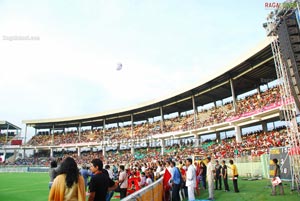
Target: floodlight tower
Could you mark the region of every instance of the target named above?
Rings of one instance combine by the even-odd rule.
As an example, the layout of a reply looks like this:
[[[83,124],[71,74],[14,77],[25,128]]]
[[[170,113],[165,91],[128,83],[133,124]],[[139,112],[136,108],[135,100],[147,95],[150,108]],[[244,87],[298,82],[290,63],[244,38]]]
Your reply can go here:
[[[286,122],[289,146],[291,147],[288,150],[291,164],[292,178],[292,188],[300,190],[300,134],[296,118],[297,111],[300,107],[300,32],[300,20],[299,1],[286,1],[276,10],[271,12],[267,17],[267,22],[262,25],[266,30],[268,38],[270,39],[274,60],[281,96],[282,97],[281,101],[282,105],[280,115]]]

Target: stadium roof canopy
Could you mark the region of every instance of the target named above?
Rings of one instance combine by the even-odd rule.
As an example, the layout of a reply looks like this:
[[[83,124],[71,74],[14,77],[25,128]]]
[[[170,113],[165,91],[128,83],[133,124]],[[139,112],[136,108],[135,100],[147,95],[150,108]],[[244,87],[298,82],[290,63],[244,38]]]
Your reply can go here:
[[[6,121],[1,121],[0,119],[0,130],[21,130],[21,128],[11,123]]]
[[[233,64],[225,67],[221,70],[215,76],[209,77],[205,80],[200,80],[197,84],[178,91],[167,96],[143,103],[131,107],[93,114],[73,117],[51,119],[31,120],[24,120],[23,123],[37,129],[47,129],[53,127],[57,129],[62,128],[85,126],[89,126],[98,127],[103,126],[104,119],[106,124],[131,121],[131,115],[133,115],[133,120],[134,122],[146,120],[150,118],[160,116],[161,114],[160,108],[162,108],[163,114],[179,113],[189,111],[193,109],[192,95],[194,98],[196,107],[227,98],[232,96],[230,81],[231,79],[234,87],[235,95],[239,95],[257,88],[262,85],[274,80],[277,78],[270,41],[267,39],[246,54],[237,59]]]

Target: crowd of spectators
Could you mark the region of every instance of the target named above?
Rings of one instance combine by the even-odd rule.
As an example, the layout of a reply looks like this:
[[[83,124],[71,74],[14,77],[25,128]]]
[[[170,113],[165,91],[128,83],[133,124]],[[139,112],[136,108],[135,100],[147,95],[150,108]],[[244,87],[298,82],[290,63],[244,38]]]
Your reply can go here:
[[[112,142],[120,142],[119,139],[138,139],[147,138],[156,134],[181,130],[187,130],[223,122],[235,116],[240,116],[248,112],[259,111],[263,110],[266,106],[280,102],[280,95],[278,87],[274,87],[263,92],[254,94],[237,101],[237,111],[234,111],[232,102],[219,106],[204,110],[198,112],[196,116],[196,125],[194,115],[192,114],[165,119],[162,125],[161,121],[147,122],[142,122],[133,126],[133,133],[131,133],[131,125],[107,128],[105,131],[101,128],[90,130],[82,130],[79,136],[76,130],[65,132],[56,132],[52,135],[47,132],[41,132],[34,136],[30,140],[27,144],[32,146],[69,144],[84,143],[99,143],[104,140],[109,140]],[[234,138],[227,138],[219,142],[212,140],[203,142],[200,147],[194,147],[192,141],[189,145],[181,141],[175,149],[174,146],[165,147],[164,157],[160,155],[160,147],[151,147],[147,144],[148,147],[139,148],[134,156],[131,155],[130,150],[112,150],[107,152],[107,160],[124,161],[130,161],[138,158],[145,162],[151,159],[160,160],[176,155],[184,158],[185,157],[197,154],[200,155],[206,153],[212,154],[216,158],[227,158],[240,157],[245,155],[258,156],[262,154],[267,153],[270,147],[287,145],[287,137],[285,129],[281,129],[280,131],[276,130],[268,132],[256,132],[242,136],[242,142],[238,143]],[[92,158],[97,158],[102,155],[102,151],[83,151],[79,157],[77,151],[65,151],[58,153],[54,152],[54,157],[61,153],[63,156],[71,156],[75,158],[78,164],[84,164]],[[22,164],[29,165],[37,164],[48,165],[49,161],[49,153],[45,153],[42,157],[43,151],[30,158],[19,159],[14,163],[18,165]],[[1,133],[0,138],[0,144],[4,137]]]
[[[9,132],[7,133],[0,133],[0,145],[8,144],[15,136],[15,133],[13,132]]]
[[[105,161],[110,164],[119,163],[133,163],[138,160],[141,163],[147,163],[155,161],[163,161],[169,158],[175,158],[179,161],[194,155],[199,155],[201,156],[210,155],[217,159],[247,157],[258,157],[263,154],[269,153],[270,148],[284,146],[288,144],[288,137],[285,127],[281,127],[268,132],[258,131],[246,134],[242,136],[242,142],[236,142],[235,137],[225,138],[219,142],[216,140],[208,140],[204,142],[199,146],[196,146],[192,143],[185,143],[173,144],[164,148],[164,155],[161,155],[161,147],[148,147],[136,149],[133,156],[130,149],[124,150],[116,150],[106,151]],[[57,158],[60,157],[64,158],[70,156],[74,158],[78,164],[84,164],[88,163],[95,158],[102,158],[103,155],[102,150],[94,150],[95,148],[90,150],[81,152],[80,156],[78,156],[78,152],[75,150],[70,151],[66,150],[54,152],[53,157]],[[10,165],[43,165],[47,166],[50,164],[51,158],[49,158],[49,151],[40,151],[32,157],[22,159],[20,158]]]
[[[97,128],[92,130],[83,130],[79,135],[77,130],[65,132],[56,132],[52,135],[47,132],[42,132],[32,137],[27,144],[32,146],[51,145],[70,144],[83,143],[96,142],[98,143],[104,140],[110,140],[111,143],[116,142],[120,139],[125,140],[133,139],[133,140],[150,138],[158,134],[169,132],[190,130],[224,122],[234,118],[238,118],[250,112],[255,112],[253,111],[261,112],[267,107],[273,104],[280,103],[281,99],[279,91],[279,87],[276,86],[263,92],[257,93],[236,101],[238,110],[234,111],[232,102],[219,106],[212,107],[212,108],[199,111],[196,116],[196,122],[193,114],[188,114],[171,118],[165,119],[162,125],[161,121],[145,122],[134,124],[133,129],[133,133],[132,130],[131,125],[127,125],[123,126],[106,128],[105,131],[101,128]]]

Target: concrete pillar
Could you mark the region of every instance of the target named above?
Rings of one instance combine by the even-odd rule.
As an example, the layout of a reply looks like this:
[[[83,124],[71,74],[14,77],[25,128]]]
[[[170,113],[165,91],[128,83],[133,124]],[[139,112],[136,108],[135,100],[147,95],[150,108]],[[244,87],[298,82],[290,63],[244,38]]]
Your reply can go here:
[[[200,138],[200,136],[196,134],[194,134],[195,144],[194,142],[195,147],[198,147],[200,143],[199,144]]]
[[[132,143],[131,148],[131,155],[134,155],[135,153],[134,145]]]
[[[27,136],[27,125],[26,123],[25,131],[24,144],[26,144]]]
[[[234,88],[233,81],[234,80],[230,79],[230,83],[232,96],[233,100],[233,107],[235,112],[237,112],[237,111],[238,107],[237,109],[236,97]]]
[[[196,96],[192,95],[192,101],[194,116],[194,126],[196,126],[197,122],[197,117],[198,113],[197,108],[195,104],[195,97]]]
[[[262,128],[263,132],[267,132],[268,128],[267,130],[267,122],[263,121],[261,122],[262,124]]]
[[[5,142],[6,146],[8,142],[8,137],[9,127],[9,123],[7,123],[6,135]]]
[[[120,150],[120,146],[121,144],[118,140],[117,145],[117,152],[118,154]]]
[[[55,130],[54,124],[53,124],[51,132],[52,137],[51,141],[51,145],[54,145],[54,128]]]
[[[81,147],[77,147],[77,151],[79,158],[81,155]]]
[[[236,141],[237,142],[242,142],[241,132],[241,128],[239,126],[235,126]]]
[[[77,129],[78,135],[78,139],[80,143],[81,133],[81,123],[79,123],[79,125]]]
[[[102,141],[104,142],[104,138],[106,130],[106,122],[104,118],[103,120],[103,136],[101,137],[103,137]]]
[[[53,158],[53,148],[50,148],[50,158]]]
[[[102,147],[102,152],[103,158],[106,158],[106,145],[103,144]]]
[[[160,125],[161,129],[161,133],[165,132],[164,131],[164,118],[163,109],[164,108],[160,107],[160,112],[161,118]]]
[[[257,92],[260,96],[261,92],[260,87],[257,87]]]
[[[131,137],[132,141],[131,146],[131,155],[134,155],[135,152],[134,147],[134,139],[133,141],[134,133],[134,125],[133,118],[133,114],[131,114]]]
[[[164,139],[160,139],[161,141],[161,155],[165,155],[164,154],[165,140]]]
[[[221,141],[220,131],[217,131],[216,133],[216,137],[217,143],[220,143]]]

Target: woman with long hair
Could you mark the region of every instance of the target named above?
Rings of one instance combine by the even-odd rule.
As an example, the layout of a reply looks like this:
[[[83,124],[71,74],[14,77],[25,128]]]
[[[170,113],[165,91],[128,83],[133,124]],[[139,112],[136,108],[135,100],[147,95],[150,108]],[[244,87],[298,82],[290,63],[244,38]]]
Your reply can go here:
[[[59,171],[59,175],[54,179],[49,195],[48,200],[51,201],[84,201],[86,200],[86,196],[84,179],[80,174],[76,163],[74,159],[70,157],[67,157],[61,164]]]

